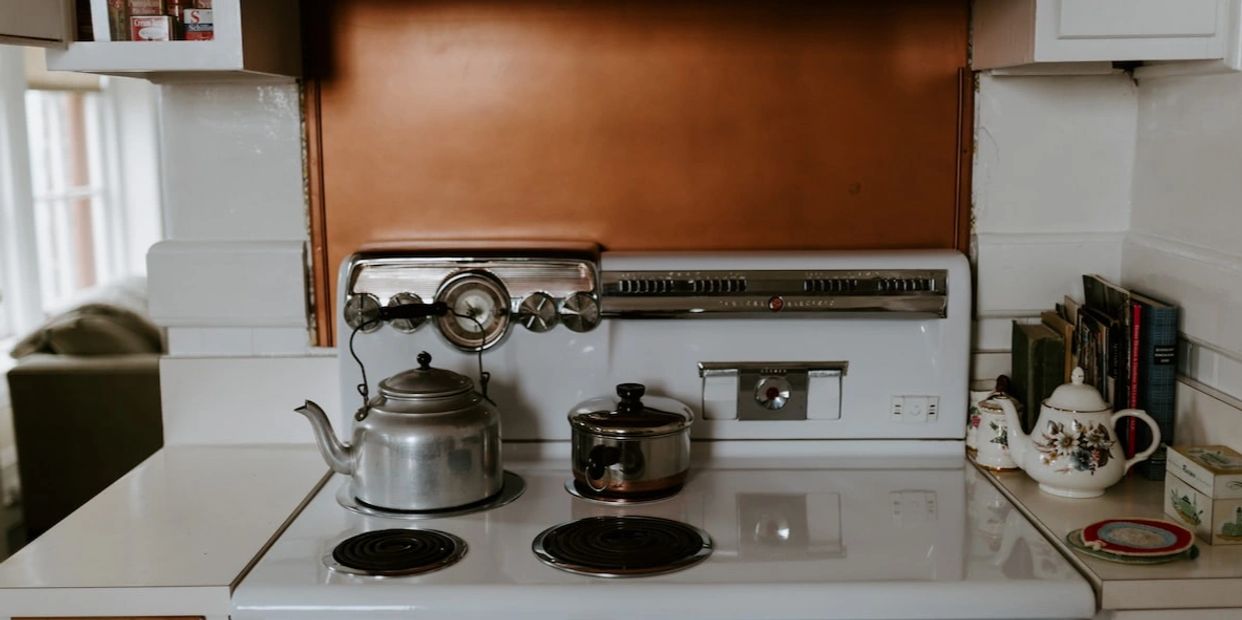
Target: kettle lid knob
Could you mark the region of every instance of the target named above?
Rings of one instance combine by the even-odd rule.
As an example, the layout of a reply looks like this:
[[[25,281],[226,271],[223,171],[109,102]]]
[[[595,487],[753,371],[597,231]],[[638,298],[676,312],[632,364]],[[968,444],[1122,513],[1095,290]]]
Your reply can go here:
[[[417,361],[419,365],[420,369],[425,370],[429,369],[432,358],[430,354],[425,351],[421,351],[417,356]]]

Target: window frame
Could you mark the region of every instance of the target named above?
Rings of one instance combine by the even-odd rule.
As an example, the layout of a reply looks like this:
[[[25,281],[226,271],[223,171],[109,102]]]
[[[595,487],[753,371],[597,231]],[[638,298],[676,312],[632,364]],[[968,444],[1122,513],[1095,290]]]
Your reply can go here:
[[[6,231],[4,242],[0,244],[0,291],[5,297],[4,324],[0,325],[0,341],[12,339],[33,328],[42,320],[42,293],[37,267],[37,252],[32,204],[33,200],[26,124],[24,55],[21,48],[0,45],[0,125],[9,139],[0,141],[0,231]]]
[[[62,267],[54,272],[47,262],[39,260],[42,284],[47,285],[56,279],[51,291],[43,289],[41,306],[46,310],[55,310],[70,302],[84,291],[114,280],[125,271],[117,260],[119,246],[124,244],[123,212],[117,200],[117,154],[114,129],[108,122],[107,98],[104,92],[91,89],[28,87],[25,93],[28,122],[38,118],[46,122],[52,117],[44,111],[57,110],[61,101],[50,101],[39,110],[31,105],[46,97],[54,97],[66,94],[83,98],[79,102],[83,122],[81,138],[85,143],[72,146],[53,161],[45,180],[55,186],[60,180],[68,183],[62,187],[34,187],[31,206],[38,232],[45,236],[44,244],[58,246],[56,264]],[[75,210],[75,202],[86,198],[86,207],[90,212],[90,285],[78,289],[72,281],[80,274],[76,268],[64,266],[83,260],[74,246],[74,226],[68,223]],[[54,170],[60,159],[68,159],[76,148],[82,149],[88,174],[86,185],[73,185],[72,180],[64,179],[65,171]],[[53,137],[53,148],[60,149],[74,141],[66,134]],[[32,173],[36,168],[36,161],[31,161]],[[60,130],[72,127],[71,122]]]
[[[87,111],[97,149],[98,170],[92,170],[91,187],[98,187],[91,232],[96,246],[95,257],[96,286],[104,285],[135,272],[128,253],[131,214],[126,206],[118,108],[120,95],[107,87],[108,77],[50,73],[44,68],[41,50],[0,45],[0,134],[7,137],[0,141],[0,296],[0,355],[4,355],[12,342],[44,322],[48,314],[60,310],[62,305],[78,295],[71,293],[50,306],[45,306],[37,237],[36,200],[33,184],[29,143],[27,90],[93,92],[94,100]]]

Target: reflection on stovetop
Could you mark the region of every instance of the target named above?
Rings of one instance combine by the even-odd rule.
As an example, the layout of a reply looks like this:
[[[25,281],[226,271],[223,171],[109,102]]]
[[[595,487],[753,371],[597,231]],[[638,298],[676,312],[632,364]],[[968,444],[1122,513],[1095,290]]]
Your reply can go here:
[[[968,536],[972,546],[992,547],[972,540],[989,534],[966,529],[966,470],[959,469],[883,470],[704,470],[695,472],[682,492],[671,498],[646,504],[612,506],[573,497],[564,491],[564,471],[535,463],[516,467],[527,481],[527,493],[511,505],[470,515],[411,523],[347,512],[332,500],[341,479],[333,479],[276,546],[283,551],[295,537],[313,541],[321,555],[347,537],[366,531],[396,527],[427,527],[445,531],[464,538],[471,551],[460,563],[435,573],[402,579],[434,581],[558,582],[577,578],[541,565],[531,552],[531,543],[540,532],[559,523],[599,516],[643,515],[673,520],[706,530],[715,544],[710,559],[687,570],[657,578],[679,582],[825,580],[839,581],[877,579],[950,580],[963,578]],[[319,581],[358,579],[321,569]]]
[[[846,597],[852,584],[864,588],[927,584],[955,585],[967,592],[1000,583],[1034,582],[1073,589],[1082,583],[1072,567],[975,469],[965,466],[856,469],[698,467],[680,494],[651,504],[612,506],[581,500],[564,491],[565,469],[560,461],[510,461],[505,464],[526,479],[527,491],[515,502],[493,510],[449,518],[411,522],[356,514],[341,507],[334,496],[345,478],[333,477],[271,547],[233,594],[241,620],[267,620],[274,606],[355,611],[369,609],[403,610],[416,603],[430,610],[458,609],[464,596],[518,596],[516,617],[536,617],[572,586],[583,602],[645,596],[671,584],[692,593],[696,587],[782,588],[788,597],[817,597],[821,587]],[[664,518],[702,530],[712,546],[710,554],[676,572],[614,580],[567,572],[542,563],[531,547],[539,533],[557,525],[580,519],[629,515]],[[458,561],[432,572],[392,577],[357,576],[329,569],[322,560],[342,541],[357,534],[394,528],[436,529],[460,538],[468,550]],[[487,616],[490,602],[478,600],[480,618]]]

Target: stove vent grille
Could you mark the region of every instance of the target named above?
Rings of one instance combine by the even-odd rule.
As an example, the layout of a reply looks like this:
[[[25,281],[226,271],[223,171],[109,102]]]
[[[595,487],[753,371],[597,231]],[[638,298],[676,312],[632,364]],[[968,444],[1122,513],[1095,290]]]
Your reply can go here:
[[[776,313],[802,314],[811,313],[891,313],[944,317],[947,306],[947,270],[836,270],[830,271],[752,270],[748,271],[606,271],[601,274],[603,312],[612,316],[694,316],[758,314],[766,317]]]

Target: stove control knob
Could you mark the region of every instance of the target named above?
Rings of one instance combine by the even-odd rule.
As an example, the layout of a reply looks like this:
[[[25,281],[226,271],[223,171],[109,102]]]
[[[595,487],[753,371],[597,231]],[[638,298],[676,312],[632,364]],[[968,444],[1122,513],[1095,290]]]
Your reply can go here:
[[[759,405],[770,410],[779,410],[786,405],[790,397],[792,389],[791,384],[782,376],[766,376],[757,382],[754,392],[754,398]]]
[[[526,297],[519,306],[518,321],[531,332],[542,333],[554,328],[559,319],[556,303],[550,295],[542,292],[536,292]]]
[[[587,292],[577,292],[572,294],[563,301],[560,311],[560,320],[566,327],[575,332],[586,332],[595,328],[601,321],[599,304],[594,294]]]
[[[350,294],[347,299],[343,310],[346,323],[351,329],[358,329],[360,325],[364,325],[360,331],[367,333],[374,332],[382,326],[383,322],[377,320],[380,307],[379,299],[370,293]]]
[[[426,317],[420,317],[409,319],[394,319],[389,321],[391,326],[398,331],[404,333],[412,333],[420,327],[426,322]],[[420,305],[424,303],[419,295],[407,292],[401,292],[390,298],[387,304],[388,307],[392,307],[411,304]]]

